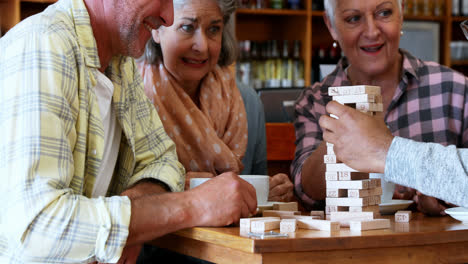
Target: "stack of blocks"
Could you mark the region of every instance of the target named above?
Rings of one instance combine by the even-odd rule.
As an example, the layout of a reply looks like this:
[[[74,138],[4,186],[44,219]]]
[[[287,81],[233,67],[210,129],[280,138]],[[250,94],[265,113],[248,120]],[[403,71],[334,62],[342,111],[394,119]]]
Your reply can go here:
[[[324,162],[326,165],[326,206],[325,211],[327,218],[333,221],[338,221],[342,227],[350,227],[350,229],[361,230],[387,228],[391,227],[388,219],[375,219],[379,215],[379,204],[381,203],[382,187],[381,189],[380,179],[369,179],[369,173],[361,173],[340,162],[336,157],[333,148],[333,144],[327,143],[327,153],[324,157]],[[377,112],[383,112],[382,100],[380,86],[354,86],[329,87],[328,94],[333,97],[333,100],[339,103],[353,107],[359,111],[372,116]],[[340,118],[333,115],[330,116],[334,118]]]

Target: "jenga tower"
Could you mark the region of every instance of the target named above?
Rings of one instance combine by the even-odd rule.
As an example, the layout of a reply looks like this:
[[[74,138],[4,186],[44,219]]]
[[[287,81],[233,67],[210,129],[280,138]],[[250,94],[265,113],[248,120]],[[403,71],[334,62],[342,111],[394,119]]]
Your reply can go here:
[[[380,179],[369,179],[369,173],[361,173],[351,168],[337,160],[333,150],[333,144],[327,143],[327,153],[324,157],[324,162],[326,165],[326,207],[325,211],[328,218],[332,221],[339,221],[343,227],[349,226],[349,221],[356,220],[372,220],[379,215],[379,205],[381,201],[382,187],[381,189]],[[372,115],[383,110],[381,91],[380,87],[376,86],[363,86],[356,86],[329,87],[328,94],[333,97],[333,100],[352,107],[362,112]],[[330,115],[335,118],[339,118],[332,115]]]

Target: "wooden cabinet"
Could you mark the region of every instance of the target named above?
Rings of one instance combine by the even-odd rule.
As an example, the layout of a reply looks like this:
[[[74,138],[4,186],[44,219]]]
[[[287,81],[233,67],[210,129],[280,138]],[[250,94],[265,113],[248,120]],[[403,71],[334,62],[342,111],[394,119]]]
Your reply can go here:
[[[302,44],[302,49],[301,56],[304,61],[304,67],[305,81],[306,85],[311,85],[312,51],[321,46],[331,47],[333,41],[323,21],[323,11],[316,11],[312,10],[312,2],[321,0],[303,0],[303,10],[250,9],[241,8],[236,11],[236,32],[238,40],[250,40],[254,41],[277,40],[285,39],[290,40],[300,40]],[[467,74],[468,70],[468,61],[452,61],[450,54],[450,42],[453,40],[464,40],[463,34],[459,26],[460,22],[468,18],[468,17],[454,17],[451,15],[452,5],[452,0],[442,0],[444,3],[441,16],[425,16],[405,15],[405,21],[424,21],[440,23],[440,63],[458,70]]]

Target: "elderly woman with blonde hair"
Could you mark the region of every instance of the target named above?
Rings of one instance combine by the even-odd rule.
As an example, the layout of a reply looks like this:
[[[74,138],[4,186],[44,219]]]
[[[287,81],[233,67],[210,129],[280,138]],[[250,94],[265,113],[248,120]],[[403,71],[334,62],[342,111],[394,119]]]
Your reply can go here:
[[[325,0],[325,22],[333,39],[339,44],[344,54],[334,71],[323,79],[320,83],[316,83],[302,93],[296,104],[297,119],[295,123],[297,142],[296,155],[291,168],[295,192],[306,208],[322,207],[325,196],[325,167],[323,163],[323,156],[326,152],[326,145],[322,137],[323,131],[319,124],[320,117],[327,114],[325,107],[332,99],[326,94],[329,86],[372,85],[381,86],[384,115],[375,117],[383,119],[393,135],[424,142],[433,142],[445,145],[468,147],[468,109],[466,98],[468,81],[466,77],[459,73],[435,62],[422,61],[403,49],[399,49],[399,44],[403,21],[402,0]],[[426,196],[414,190],[401,187],[395,191],[394,198],[414,199],[419,210],[425,213],[435,215],[443,214],[448,205],[438,199]]]

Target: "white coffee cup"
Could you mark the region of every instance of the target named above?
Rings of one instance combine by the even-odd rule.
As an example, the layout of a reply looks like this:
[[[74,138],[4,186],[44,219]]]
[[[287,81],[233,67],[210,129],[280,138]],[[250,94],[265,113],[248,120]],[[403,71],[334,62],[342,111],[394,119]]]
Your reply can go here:
[[[381,199],[381,203],[387,203],[391,201],[394,193],[395,185],[393,182],[389,182],[384,180],[384,174],[380,173],[370,173],[369,176],[371,178],[380,178],[381,180],[382,194]]]
[[[242,179],[253,185],[256,191],[257,203],[259,205],[263,205],[267,203],[269,192],[269,176],[261,175],[239,175]],[[190,189],[194,188],[212,178],[191,178],[190,181]]]

